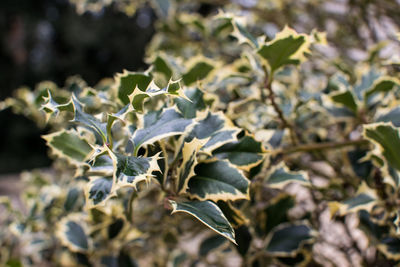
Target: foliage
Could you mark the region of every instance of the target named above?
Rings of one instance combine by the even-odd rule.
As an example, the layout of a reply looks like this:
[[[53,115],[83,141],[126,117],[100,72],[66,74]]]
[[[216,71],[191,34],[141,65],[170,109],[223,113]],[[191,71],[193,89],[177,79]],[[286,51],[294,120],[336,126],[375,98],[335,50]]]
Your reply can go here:
[[[400,81],[392,58],[380,59],[374,47],[368,60],[348,69],[324,56],[327,43],[324,33],[313,30],[308,34],[300,33],[289,27],[284,28],[272,38],[258,32],[261,24],[256,11],[253,16],[240,16],[234,4],[222,5],[226,10],[204,17],[190,13],[190,5],[183,1],[176,1],[177,11],[160,21],[157,33],[147,50],[149,69],[143,72],[125,71],[91,88],[78,78],[70,79],[63,88],[42,85],[31,91],[20,91],[15,98],[6,100],[3,104],[31,118],[41,125],[48,123],[53,132],[43,137],[55,159],[54,172],[23,174],[29,185],[25,191],[27,214],[13,209],[6,199],[2,202],[10,215],[6,222],[8,228],[0,232],[3,247],[16,248],[11,252],[1,251],[0,260],[9,266],[24,262],[27,266],[53,261],[62,266],[71,264],[112,266],[159,265],[207,264],[228,265],[226,258],[232,258],[246,266],[326,264],[330,259],[316,249],[330,242],[323,221],[326,214],[346,232],[351,241],[347,248],[357,252],[358,261],[350,259],[352,265],[390,265],[399,260],[399,210],[400,158],[398,151],[400,144],[398,111]],[[363,230],[364,244],[357,244],[351,231]],[[199,253],[189,252],[188,244],[197,242]],[[355,223],[352,229],[348,222],[352,217]],[[366,250],[374,250],[372,258]]]

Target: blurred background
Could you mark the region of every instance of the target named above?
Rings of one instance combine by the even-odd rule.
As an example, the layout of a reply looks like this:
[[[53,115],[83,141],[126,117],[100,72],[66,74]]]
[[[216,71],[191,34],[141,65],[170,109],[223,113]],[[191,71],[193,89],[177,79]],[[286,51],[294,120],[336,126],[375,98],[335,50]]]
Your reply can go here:
[[[186,42],[194,46],[200,44],[199,36],[194,29],[179,28],[181,32],[177,32],[175,27],[164,26],[170,24],[183,13],[190,13],[205,17],[210,14],[214,14],[228,5],[242,15],[256,14],[258,29],[251,29],[260,34],[264,34],[270,39],[287,24],[299,32],[311,33],[313,29],[326,32],[329,45],[322,53],[324,58],[332,62],[334,70],[340,69],[348,75],[351,82],[355,81],[355,64],[361,62],[371,62],[377,58],[396,58],[387,63],[400,68],[400,44],[396,35],[400,30],[400,0],[301,0],[297,1],[285,0],[108,0],[1,0],[0,8],[0,101],[12,95],[14,90],[23,86],[33,89],[38,82],[49,80],[62,87],[66,79],[73,75],[79,75],[91,86],[95,85],[101,78],[110,77],[126,68],[131,71],[147,69],[146,65],[143,61],[146,46],[151,40],[157,30],[163,37],[166,45],[162,47],[165,52],[172,52],[168,39],[180,45],[179,38],[187,38]],[[46,129],[38,129],[33,122],[22,116],[15,115],[9,109],[0,111],[0,174],[9,173],[16,173],[22,170],[48,166],[51,162],[47,155],[45,144],[40,135],[46,133]],[[175,11],[166,23],[155,23],[162,13],[156,6]]]
[[[72,75],[79,75],[91,86],[97,83],[101,78],[110,77],[124,69],[133,70],[144,70],[146,66],[143,61],[144,48],[151,38],[154,32],[153,22],[156,16],[150,7],[144,6],[137,11],[134,16],[128,16],[122,12],[116,12],[112,5],[107,7],[96,13],[86,12],[82,15],[77,13],[75,7],[66,0],[1,0],[0,8],[0,101],[11,96],[14,90],[22,86],[34,88],[37,83],[44,80],[54,81],[58,86],[62,86],[67,78]],[[20,172],[21,170],[48,166],[51,162],[47,155],[45,143],[40,137],[47,130],[37,128],[34,122],[20,115],[15,115],[9,109],[0,111],[0,174]]]

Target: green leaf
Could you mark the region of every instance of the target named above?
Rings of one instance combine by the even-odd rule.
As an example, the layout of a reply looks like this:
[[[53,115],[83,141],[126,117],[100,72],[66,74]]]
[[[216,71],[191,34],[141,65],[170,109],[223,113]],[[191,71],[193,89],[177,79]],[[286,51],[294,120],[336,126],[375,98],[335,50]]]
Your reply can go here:
[[[68,191],[66,199],[64,203],[64,209],[68,212],[72,210],[80,196],[81,192],[82,191],[77,188],[74,187],[69,189]]]
[[[225,201],[230,200],[245,199],[249,199],[249,180],[245,177],[241,171],[237,169],[227,161],[221,161],[217,160],[215,161],[203,162],[196,165],[195,170],[196,175],[189,180],[189,192],[191,196],[200,200],[207,200],[207,199],[215,201],[221,200]]]
[[[381,153],[390,165],[400,171],[400,152],[399,154],[400,142],[399,129],[394,127],[391,123],[377,123],[375,124],[364,125],[363,136],[375,144],[379,147]]]
[[[210,72],[214,69],[213,65],[207,61],[203,59],[201,59],[194,61],[194,63],[190,68],[182,77],[182,79],[185,85],[190,85],[197,81],[201,80],[207,77]]]
[[[269,42],[264,45],[257,51],[259,55],[263,57],[268,63],[270,70],[272,74],[278,69],[283,66],[291,64],[298,65],[304,57],[304,53],[306,53],[310,44],[309,37],[303,34],[298,34],[293,30],[285,26],[284,30],[276,35],[275,39]]]
[[[269,187],[281,189],[289,183],[293,182],[302,184],[307,185],[309,184],[309,181],[307,173],[303,172],[293,172],[288,169],[283,163],[282,163],[277,166],[266,176],[265,181],[265,182]]]
[[[182,158],[183,156],[182,162],[179,168],[178,167],[176,186],[176,191],[178,194],[182,194],[186,192],[188,188],[189,179],[195,175],[194,169],[197,163],[197,153],[202,145],[203,143],[196,139],[194,139],[190,142],[184,144],[182,151]]]
[[[364,181],[359,188],[357,192],[354,197],[348,199],[340,203],[338,202],[331,202],[328,204],[330,208],[332,215],[338,212],[340,216],[342,216],[349,213],[356,212],[361,210],[365,210],[370,212],[377,203],[378,198],[375,191],[368,187]]]
[[[89,251],[89,243],[88,239],[87,232],[81,223],[81,219],[78,215],[74,214],[63,219],[57,226],[56,236],[60,239],[61,243],[73,252],[79,252],[83,253]]]
[[[168,108],[158,112],[149,112],[143,116],[139,117],[143,126],[135,131],[131,139],[135,147],[135,154],[141,146],[153,143],[164,138],[182,134],[186,131],[189,126],[193,124],[193,119],[186,119],[174,108]]]
[[[227,119],[225,115],[221,112],[215,113],[207,112],[199,115],[200,119],[201,118],[190,133],[190,134],[182,139],[186,142],[190,142],[193,138],[202,139],[209,139],[200,150],[206,153],[210,153],[215,149],[227,143],[238,140],[235,138],[240,131],[240,129],[234,126],[233,126],[232,122]]]
[[[351,110],[355,113],[357,112],[358,106],[355,99],[354,95],[349,91],[345,91],[345,92],[334,93],[331,97],[334,102],[339,103],[343,105]]]
[[[86,184],[85,189],[86,202],[86,206],[90,209],[100,205],[104,205],[107,200],[112,197],[117,195],[113,189],[113,178],[111,177],[91,177],[90,182]]]
[[[193,89],[187,89],[183,92],[190,100],[190,101],[186,99],[182,98],[175,98],[174,101],[176,104],[178,108],[185,118],[195,118],[196,116],[196,112],[199,111],[206,109],[206,105],[203,98],[204,94],[201,90],[196,88],[191,88]]]
[[[157,55],[152,64],[154,73],[155,72],[161,73],[163,74],[165,79],[168,80],[171,78],[173,73],[171,68],[170,67],[167,62],[162,55]]]
[[[160,95],[167,95],[178,96],[183,98],[187,98],[186,97],[182,91],[180,85],[179,81],[174,81],[170,80],[168,84],[165,88],[160,88],[152,81],[145,90],[142,90],[137,87],[134,90],[129,96],[130,103],[131,103],[134,109],[138,111],[143,112],[144,106],[143,108],[144,102],[145,100],[150,97],[154,97]]]
[[[268,253],[274,256],[295,256],[305,243],[310,242],[313,238],[313,234],[311,229],[308,225],[302,224],[282,224],[273,230],[267,239],[269,240],[266,249]]]
[[[239,140],[234,142],[228,143],[220,147],[213,151],[213,155],[220,159],[226,159],[239,168],[243,170],[248,171],[255,166],[256,166],[263,161],[265,152],[266,152],[261,142],[257,142],[253,137],[247,134]]]
[[[48,121],[50,117],[54,114],[56,117],[62,111],[73,111],[73,106],[71,101],[68,102],[64,104],[60,104],[55,101],[51,94],[50,90],[47,90],[47,96],[43,96],[44,103],[42,104],[40,109],[44,111],[46,114],[46,121]]]
[[[235,229],[243,225],[248,224],[248,220],[241,211],[241,210],[237,208],[229,201],[228,202],[222,201],[218,201],[217,204],[224,214],[228,220]]]
[[[102,139],[103,143],[107,143],[107,128],[106,123],[101,123],[98,119],[91,115],[83,111],[83,106],[78,100],[74,94],[73,93],[72,98],[71,97],[74,109],[74,117],[73,121],[79,123],[88,128],[94,130],[94,133],[98,134],[98,136]]]
[[[160,170],[157,162],[159,158],[159,154],[152,157],[141,157],[127,156],[122,154],[114,153],[109,150],[109,154],[113,160],[114,168],[114,183],[118,187],[116,189],[123,187],[132,187],[136,189],[137,184],[142,181],[149,182],[154,176],[152,173]]]
[[[173,208],[172,214],[178,212],[184,212],[189,214],[193,216],[215,232],[223,236],[228,239],[232,242],[236,244],[235,239],[234,231],[226,218],[222,212],[216,204],[210,201],[195,201],[181,202],[177,202],[170,200],[170,202]]]
[[[57,132],[43,136],[51,150],[53,154],[54,154],[58,157],[65,159],[70,163],[76,165],[82,165],[86,161],[93,151],[92,147],[76,132],[72,130],[69,131],[63,130]]]
[[[374,94],[379,93],[383,93],[388,92],[394,88],[395,87],[400,85],[400,81],[398,79],[386,76],[382,77],[378,78],[380,79],[375,80],[371,87],[365,93],[365,99],[367,99]]]
[[[133,92],[136,87],[137,87],[144,92],[152,80],[151,76],[147,75],[148,74],[141,73],[131,72],[124,70],[125,71],[121,74],[117,74],[115,78],[116,82],[116,87],[118,91],[118,96],[121,101],[125,105],[129,103],[129,99],[128,96]]]

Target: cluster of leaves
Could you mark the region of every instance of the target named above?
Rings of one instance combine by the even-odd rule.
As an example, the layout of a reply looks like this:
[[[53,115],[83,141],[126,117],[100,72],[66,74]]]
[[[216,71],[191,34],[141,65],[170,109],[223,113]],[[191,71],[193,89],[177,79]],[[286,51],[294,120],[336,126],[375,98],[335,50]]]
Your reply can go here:
[[[399,113],[400,85],[395,68],[377,57],[377,49],[372,49],[368,62],[360,62],[351,74],[323,57],[322,49],[327,43],[324,33],[314,30],[309,34],[300,34],[287,26],[272,39],[257,33],[249,18],[221,11],[216,16],[206,17],[177,12],[172,19],[163,22],[147,51],[150,68],[144,72],[124,72],[91,88],[78,78],[71,78],[62,89],[47,82],[41,84],[33,91],[23,89],[3,104],[34,119],[40,125],[49,124],[54,131],[44,137],[56,161],[54,174],[25,174],[31,185],[26,191],[27,215],[15,211],[7,201],[3,201],[10,214],[9,231],[1,232],[3,246],[20,248],[25,253],[0,253],[0,260],[10,265],[18,261],[34,265],[46,261],[68,264],[118,266],[144,264],[175,265],[200,263],[226,265],[230,257],[246,266],[309,264],[324,264],[330,259],[321,257],[315,248],[328,241],[322,232],[321,219],[327,211],[332,219],[347,228],[346,219],[355,214],[357,227],[365,232],[366,244],[351,243],[365,265],[393,264],[400,259],[399,212],[400,156]],[[187,243],[199,242],[199,254],[189,252]],[[368,249],[374,250],[373,258],[364,252]],[[305,201],[302,193],[309,196]]]

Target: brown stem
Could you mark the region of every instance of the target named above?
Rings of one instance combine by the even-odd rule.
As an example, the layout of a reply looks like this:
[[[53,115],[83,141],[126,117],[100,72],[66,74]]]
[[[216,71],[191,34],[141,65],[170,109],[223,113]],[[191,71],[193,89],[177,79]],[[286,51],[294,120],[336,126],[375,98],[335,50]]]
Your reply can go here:
[[[320,143],[310,144],[300,145],[292,147],[281,149],[280,149],[273,151],[273,154],[289,154],[299,152],[304,152],[320,150],[331,149],[335,149],[348,146],[355,146],[365,144],[369,143],[368,142],[368,141],[364,139],[358,139],[356,140],[350,140],[339,142],[332,142]]]
[[[264,86],[267,90],[269,94],[268,93],[268,98],[270,101],[282,124],[282,128],[288,128],[290,133],[290,137],[293,145],[294,145],[298,144],[295,132],[294,126],[287,121],[281,109],[278,105],[275,100],[276,97],[272,89],[272,73],[271,76],[267,75],[268,71],[265,71],[266,75]],[[262,94],[263,100],[265,97],[263,91]]]

